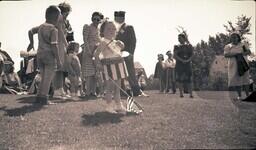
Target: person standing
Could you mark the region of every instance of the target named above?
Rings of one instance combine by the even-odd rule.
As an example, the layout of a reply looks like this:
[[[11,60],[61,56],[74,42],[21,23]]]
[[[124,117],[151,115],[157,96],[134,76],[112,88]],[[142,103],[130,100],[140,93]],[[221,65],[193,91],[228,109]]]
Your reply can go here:
[[[66,49],[68,45],[67,36],[68,31],[72,29],[67,19],[68,16],[71,11],[72,10],[70,5],[69,4],[64,2],[65,3],[60,3],[58,6],[61,11],[61,14],[59,18],[59,23],[57,24],[58,34],[58,40],[59,52],[60,60],[62,61],[63,65],[61,68],[57,68],[56,74],[54,79],[53,83],[55,90],[54,89],[54,94],[56,98],[66,99],[69,96],[65,93],[64,89],[64,85],[66,69],[66,62],[65,58],[67,57],[66,52],[67,54],[67,50]]]
[[[176,83],[175,83],[176,81],[175,74],[176,60],[174,59],[171,51],[167,51],[166,55],[168,56],[168,57],[165,62],[166,70],[166,91],[164,92],[168,93],[169,92],[170,84],[172,87],[173,94],[177,93],[176,92]]]
[[[158,62],[157,62],[155,67],[154,78],[155,78],[159,79],[160,83],[160,87],[159,92],[162,93],[163,93],[165,88],[166,88],[166,80],[165,67],[164,58],[163,54],[159,54],[157,55],[158,57]]]
[[[193,98],[192,89],[192,64],[193,48],[191,44],[189,44],[188,40],[185,34],[179,34],[178,36],[178,40],[180,43],[179,45],[175,45],[174,48],[174,57],[176,60],[176,80],[178,84],[181,99],[183,96],[184,98],[183,93],[184,87],[187,85],[190,96],[190,98]]]
[[[82,79],[84,83],[85,81],[86,87],[86,91],[85,96],[96,98],[96,67],[94,63],[93,57],[95,57],[93,55],[96,49],[100,42],[99,25],[101,21],[104,17],[100,12],[93,12],[91,19],[92,23],[90,25],[86,24],[83,27],[83,39],[84,43],[82,47],[83,47],[82,60]]]
[[[105,99],[107,104],[106,111],[112,113],[126,113],[126,110],[121,101],[120,93],[121,79],[127,78],[128,74],[127,73],[126,64],[125,66],[124,61],[121,55],[121,49],[125,48],[124,47],[124,44],[120,41],[114,40],[116,35],[116,28],[113,22],[107,21],[105,21],[102,25],[100,31],[101,29],[102,38],[100,44],[96,50],[95,54],[94,52],[95,59],[97,66],[97,70],[100,71],[103,81],[104,79],[105,85],[105,95],[104,99]],[[112,102],[112,101],[115,101],[114,106]]]
[[[136,37],[135,32],[133,26],[125,24],[125,12],[123,11],[115,11],[114,14],[114,19],[116,23],[117,31],[118,32],[116,38],[116,40],[119,40],[123,42],[125,46],[125,47],[122,51],[130,52],[128,53],[131,54],[127,57],[124,57],[125,63],[127,67],[129,76],[128,75],[128,80],[132,91],[134,96],[137,96],[141,94],[137,79],[136,80],[136,75],[134,65],[134,54],[136,46]]]
[[[29,32],[29,37],[30,43],[27,49],[31,49],[33,46],[33,31],[37,31],[35,32],[38,33],[38,37],[39,43],[38,42],[37,61],[38,67],[40,71],[41,75],[41,80],[37,94],[36,103],[45,104],[51,104],[48,100],[48,94],[50,87],[52,81],[55,75],[55,71],[58,66],[59,69],[62,65],[62,61],[61,61],[59,56],[58,41],[58,30],[56,27],[59,19],[60,13],[59,7],[51,5],[53,6],[49,6],[46,10],[45,19],[46,17],[46,22],[42,24],[38,27],[32,28]]]
[[[241,38],[239,34],[234,32],[230,36],[230,43],[224,47],[224,55],[228,60],[228,86],[231,87],[235,87],[236,90],[238,94],[237,100],[242,100],[242,96],[241,93],[243,85],[245,88],[245,92],[246,96],[249,96],[249,86],[250,82],[249,75],[249,70],[246,71],[241,73],[239,69],[238,59],[244,59],[248,64],[248,61],[247,56],[251,53],[248,47],[248,45],[241,42]]]

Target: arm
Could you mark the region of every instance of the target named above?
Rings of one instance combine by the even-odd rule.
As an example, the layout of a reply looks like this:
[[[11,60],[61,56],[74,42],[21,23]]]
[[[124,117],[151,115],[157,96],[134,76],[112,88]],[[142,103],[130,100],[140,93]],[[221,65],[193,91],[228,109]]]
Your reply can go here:
[[[16,82],[17,81],[19,88],[23,88],[22,87],[21,81],[17,73],[15,73],[14,75],[15,77]]]
[[[243,45],[243,54],[244,56],[252,54],[251,53],[251,52],[249,48],[245,45]]]
[[[135,32],[133,26],[128,26],[127,29],[127,31],[129,35],[129,50],[132,56],[133,54],[134,56],[134,52],[136,47],[136,37]]]
[[[62,61],[61,63],[59,54],[58,41],[58,31],[57,29],[53,29],[51,32],[50,38],[51,44],[51,48],[53,52],[55,59],[56,57],[57,63],[58,68],[62,66]]]
[[[173,56],[175,59],[180,61],[184,63],[184,60],[180,57],[177,55],[177,46],[174,46],[174,56]]]
[[[231,48],[233,48],[229,45],[226,45],[224,48],[224,57],[229,58],[235,57],[238,53],[231,52]]]
[[[31,51],[29,50],[34,49],[34,42],[33,35],[38,33],[39,27],[38,25],[37,27],[35,27],[29,30],[28,33],[29,40],[30,42],[27,48],[27,51]]]

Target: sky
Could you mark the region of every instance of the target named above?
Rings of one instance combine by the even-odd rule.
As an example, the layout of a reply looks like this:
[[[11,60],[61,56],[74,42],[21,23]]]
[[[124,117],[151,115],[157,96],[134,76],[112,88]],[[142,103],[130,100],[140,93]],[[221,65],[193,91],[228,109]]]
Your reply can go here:
[[[161,53],[164,54],[169,50],[173,50],[174,45],[178,43],[177,36],[179,33],[177,30],[178,25],[184,27],[188,34],[189,40],[193,46],[202,40],[208,41],[209,36],[214,36],[218,33],[227,33],[222,24],[227,24],[227,21],[236,22],[238,16],[244,15],[251,17],[251,29],[252,35],[246,37],[252,42],[251,49],[255,53],[255,1],[251,0],[193,0],[106,0],[66,0],[72,7],[72,11],[68,17],[74,32],[75,40],[81,44],[83,43],[82,31],[83,25],[91,23],[91,14],[95,11],[100,11],[112,21],[114,17],[114,11],[122,10],[126,11],[126,23],[134,26],[137,42],[135,53],[135,61],[139,61],[145,69],[148,76],[154,73],[155,65],[157,61],[157,54]],[[28,32],[32,27],[42,24],[45,20],[45,10],[50,5],[56,5],[65,1],[63,0],[29,0],[27,1],[0,1],[0,40],[2,43],[2,49],[6,50],[15,61],[15,70],[18,71],[22,59],[19,55],[21,50],[26,50],[29,43]],[[35,42],[38,37],[34,36]],[[37,46],[37,41],[35,43],[35,49]]]

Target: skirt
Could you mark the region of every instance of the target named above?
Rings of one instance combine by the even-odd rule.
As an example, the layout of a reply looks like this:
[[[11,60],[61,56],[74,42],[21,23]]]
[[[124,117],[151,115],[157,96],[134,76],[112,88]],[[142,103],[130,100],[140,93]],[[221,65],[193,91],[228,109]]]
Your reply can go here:
[[[128,77],[128,73],[126,65],[123,59],[124,58],[104,58],[106,59],[102,59],[101,62],[103,67],[103,71],[101,73],[101,77],[103,81],[109,80],[111,79],[113,80],[124,79]]]

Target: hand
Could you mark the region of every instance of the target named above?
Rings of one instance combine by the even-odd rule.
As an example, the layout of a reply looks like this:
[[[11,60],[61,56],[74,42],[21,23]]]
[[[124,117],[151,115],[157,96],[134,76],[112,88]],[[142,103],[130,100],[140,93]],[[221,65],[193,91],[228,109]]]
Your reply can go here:
[[[61,61],[57,61],[57,69],[59,69],[63,67],[63,63]]]
[[[34,49],[34,44],[33,43],[29,43],[28,48],[27,46],[27,51],[31,51],[29,50]]]

